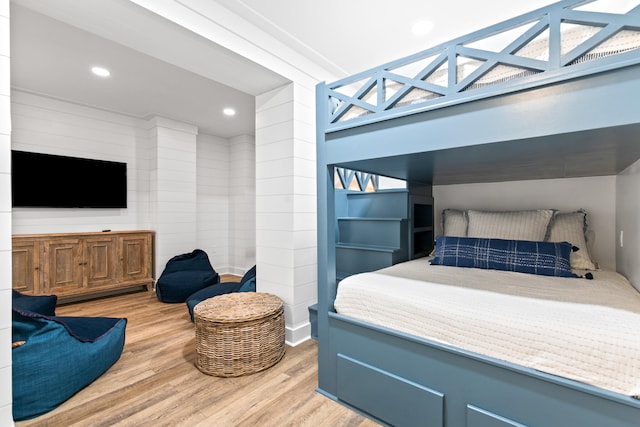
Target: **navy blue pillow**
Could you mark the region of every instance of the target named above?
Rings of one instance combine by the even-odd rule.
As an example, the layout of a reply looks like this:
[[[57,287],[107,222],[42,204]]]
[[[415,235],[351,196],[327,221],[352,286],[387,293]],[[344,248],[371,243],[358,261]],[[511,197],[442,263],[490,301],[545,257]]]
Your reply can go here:
[[[57,302],[57,295],[31,295],[23,294],[12,288],[12,307],[21,310],[35,313],[47,316],[54,316]]]
[[[434,265],[440,265],[500,270],[550,276],[569,277],[580,277],[571,271],[570,256],[572,245],[567,242],[550,242],[515,240],[459,237],[437,236],[436,241],[436,253],[430,263]]]

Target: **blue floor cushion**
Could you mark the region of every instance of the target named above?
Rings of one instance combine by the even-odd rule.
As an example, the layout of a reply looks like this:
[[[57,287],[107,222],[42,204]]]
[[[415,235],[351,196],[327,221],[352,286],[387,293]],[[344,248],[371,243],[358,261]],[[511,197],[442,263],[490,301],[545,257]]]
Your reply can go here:
[[[168,261],[161,275],[156,283],[156,295],[159,300],[166,303],[178,303],[185,302],[188,296],[201,289],[219,283],[220,279],[218,274],[211,265],[207,253],[200,249],[196,249],[190,253],[187,253],[175,256]]]
[[[13,411],[13,416],[16,421],[30,419],[51,411],[106,372],[120,357],[124,347],[127,318],[50,316],[14,307],[12,323],[12,339],[16,346],[12,351]]]
[[[202,289],[194,293],[187,297],[186,304],[192,321],[194,320],[193,313],[193,309],[199,302],[216,296],[234,292],[256,292],[256,266],[254,266],[246,272],[241,279],[240,282],[222,282]]]
[[[49,316],[54,316],[57,302],[57,295],[39,295],[35,296],[24,294],[16,290],[12,289],[12,307],[20,310],[33,312]]]

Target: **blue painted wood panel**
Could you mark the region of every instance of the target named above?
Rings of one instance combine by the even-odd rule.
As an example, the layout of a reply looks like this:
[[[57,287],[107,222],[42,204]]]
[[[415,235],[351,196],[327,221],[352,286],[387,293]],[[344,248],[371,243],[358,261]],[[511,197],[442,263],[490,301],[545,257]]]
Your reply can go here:
[[[324,393],[340,399],[340,376],[347,375],[348,366],[339,367],[340,359],[347,357],[363,365],[376,367],[375,377],[383,372],[394,378],[437,391],[445,396],[444,415],[445,427],[462,427],[467,425],[469,406],[483,409],[487,413],[472,415],[472,422],[485,423],[492,421],[512,422],[530,426],[559,427],[575,426],[586,427],[637,427],[640,419],[640,401],[576,382],[452,347],[330,313],[328,337],[331,370],[336,386],[331,390],[323,389]],[[410,399],[413,391],[396,391],[392,400],[399,402]],[[368,382],[366,371],[358,370],[359,382]],[[369,408],[370,416],[380,418],[377,408]],[[413,417],[412,411],[421,410],[406,408],[406,417]]]
[[[353,217],[376,218],[409,218],[408,205],[408,191],[403,189],[392,189],[390,190],[381,190],[374,192],[347,192],[346,196],[348,200],[347,207],[347,216]]]
[[[640,152],[637,136],[640,132],[640,96],[632,95],[640,93],[640,65],[595,75],[589,78],[572,80],[559,85],[553,85],[450,107],[426,113],[419,113],[382,123],[376,123],[325,135],[318,142],[325,153],[326,164],[337,164],[410,181],[443,184],[461,182],[479,182],[572,177],[617,174],[638,159]]]
[[[419,426],[440,427],[444,426],[444,395],[421,385],[396,376],[372,366],[338,353],[338,388],[337,394],[339,399],[369,414],[374,414],[382,421],[397,427],[415,427]]]

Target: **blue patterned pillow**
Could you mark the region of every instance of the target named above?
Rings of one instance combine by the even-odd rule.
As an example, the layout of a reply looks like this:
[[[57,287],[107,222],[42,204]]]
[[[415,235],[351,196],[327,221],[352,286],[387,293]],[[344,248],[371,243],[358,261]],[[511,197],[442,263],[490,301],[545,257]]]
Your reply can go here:
[[[572,247],[569,242],[550,242],[480,238],[437,236],[436,241],[436,253],[430,263],[434,265],[440,265],[500,270],[550,276],[571,277],[580,277],[571,271],[570,258]]]

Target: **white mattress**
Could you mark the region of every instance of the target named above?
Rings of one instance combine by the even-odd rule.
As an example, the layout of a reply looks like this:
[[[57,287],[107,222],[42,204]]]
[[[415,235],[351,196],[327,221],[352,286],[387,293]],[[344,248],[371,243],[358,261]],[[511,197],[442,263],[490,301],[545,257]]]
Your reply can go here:
[[[594,271],[594,280],[578,278],[560,278],[502,271],[430,265],[425,257],[373,272],[349,276],[340,282],[334,308],[340,314],[364,321],[585,383],[629,396],[640,397],[640,293],[621,275],[612,271]]]

